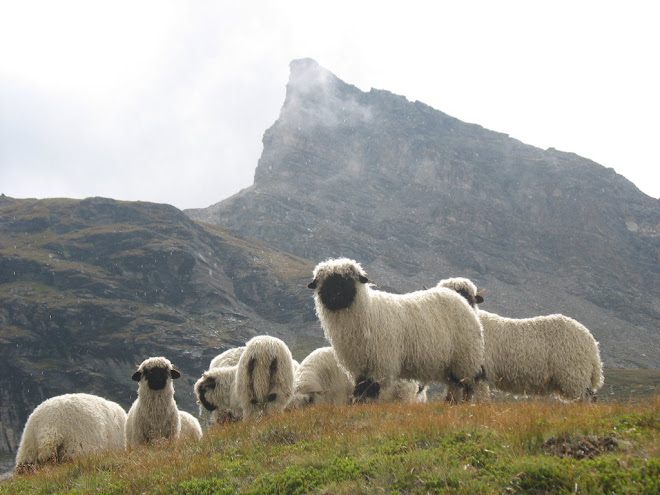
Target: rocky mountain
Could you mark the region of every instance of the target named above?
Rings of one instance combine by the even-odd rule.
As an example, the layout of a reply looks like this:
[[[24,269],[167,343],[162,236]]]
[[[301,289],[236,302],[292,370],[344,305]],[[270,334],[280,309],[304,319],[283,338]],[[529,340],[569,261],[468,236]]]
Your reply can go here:
[[[278,120],[266,131],[253,185],[232,197],[205,209],[186,211],[193,218],[222,225],[241,237],[256,239],[315,262],[329,257],[348,256],[361,262],[377,285],[396,292],[416,290],[450,276],[467,276],[487,291],[484,309],[515,317],[564,312],[588,326],[599,341],[606,366],[660,368],[660,228],[660,202],[640,192],[631,182],[607,168],[575,154],[532,147],[503,134],[461,121],[423,104],[379,89],[363,92],[308,59],[292,61],[285,101]]]
[[[177,402],[183,410],[197,411],[192,387],[213,357],[230,346],[240,345],[256,334],[266,333],[284,338],[294,352],[304,352],[323,342],[306,285],[313,267],[311,263],[256,241],[244,241],[231,236],[225,229],[195,222],[172,206],[138,202],[122,202],[100,198],[81,200],[20,200],[2,197],[0,201],[0,448],[0,452],[16,449],[26,417],[45,398],[74,391],[100,394],[128,408],[136,396],[137,386],[130,378],[137,365],[146,357],[164,355],[184,374],[175,384]]]

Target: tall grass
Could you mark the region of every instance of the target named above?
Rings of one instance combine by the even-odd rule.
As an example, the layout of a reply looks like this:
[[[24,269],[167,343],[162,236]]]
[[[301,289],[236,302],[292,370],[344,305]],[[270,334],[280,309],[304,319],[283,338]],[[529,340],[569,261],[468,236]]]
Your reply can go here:
[[[544,401],[453,406],[435,402],[419,405],[386,404],[345,407],[318,406],[256,421],[221,425],[211,428],[202,441],[144,447],[128,453],[92,457],[58,466],[46,466],[35,474],[16,476],[0,484],[0,493],[177,493],[181,494],[246,493],[622,493],[660,493],[660,399],[656,397],[640,403],[568,404]]]

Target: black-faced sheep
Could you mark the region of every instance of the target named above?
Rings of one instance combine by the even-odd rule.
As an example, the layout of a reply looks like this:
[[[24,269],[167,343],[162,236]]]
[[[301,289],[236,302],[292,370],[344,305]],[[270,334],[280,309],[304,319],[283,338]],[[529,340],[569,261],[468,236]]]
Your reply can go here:
[[[151,443],[161,438],[173,440],[178,439],[181,428],[179,412],[174,397],[174,391],[173,380],[180,377],[180,373],[174,368],[169,360],[163,357],[151,357],[142,362],[132,376],[133,380],[139,382],[138,391],[138,397],[134,402],[129,410],[126,424],[126,446],[128,450],[140,444]]]
[[[401,295],[374,290],[361,266],[353,260],[341,258],[322,262],[315,267],[312,280],[307,287],[315,290],[314,296],[316,312],[341,365],[360,381],[374,380],[384,386],[398,379],[412,379],[422,383],[439,382],[448,383],[450,400],[460,402],[464,395],[475,395],[478,401],[488,397],[488,388],[483,369],[484,351],[481,324],[465,300],[452,290],[437,287]]]
[[[325,347],[313,350],[301,363],[294,375],[294,397],[289,407],[295,407],[321,403],[342,405],[350,403],[354,387],[354,380],[338,364],[334,351],[332,347]]]
[[[236,398],[234,386],[238,365],[233,366],[222,366],[212,368],[205,372],[195,384],[194,389],[198,399],[199,404],[207,411],[211,413],[212,422],[217,424],[242,418],[242,411]]]
[[[76,459],[82,456],[105,451],[120,451],[125,449],[125,431],[126,413],[120,405],[97,396],[83,393],[60,395],[46,400],[36,407],[27,420],[16,457],[16,472],[29,471],[36,466],[50,461],[57,462]]]
[[[485,343],[485,368],[491,387],[508,393],[540,395],[555,394],[566,400],[595,400],[597,391],[603,384],[602,364],[597,342],[587,328],[575,320],[560,314],[521,319],[506,318],[477,308],[477,304],[484,301],[473,282],[464,278],[453,278],[441,281],[439,285],[456,290],[471,304],[482,323]]]
[[[389,386],[381,390],[379,384],[369,384],[373,387],[377,386],[380,394],[369,394],[369,386],[365,385],[362,391],[359,386],[355,394],[356,387],[355,380],[339,365],[333,347],[324,347],[315,350],[304,359],[294,375],[294,398],[288,407],[297,407],[312,404],[328,404],[345,405],[355,402],[367,402],[377,399],[382,401],[425,402],[427,397],[426,392],[426,387],[420,387],[416,381],[410,380],[396,380]]]
[[[258,417],[262,415],[283,411],[292,399],[293,395],[293,361],[290,350],[282,340],[271,336],[257,336],[247,342],[246,347],[238,362],[234,387],[234,396],[238,405],[241,409],[244,419]]]

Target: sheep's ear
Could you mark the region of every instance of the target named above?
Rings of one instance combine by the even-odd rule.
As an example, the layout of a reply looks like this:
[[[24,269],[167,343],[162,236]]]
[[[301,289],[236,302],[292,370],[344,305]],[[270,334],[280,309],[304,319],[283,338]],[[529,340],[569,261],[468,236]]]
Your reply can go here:
[[[178,370],[174,369],[172,369],[170,373],[172,379],[176,379],[180,378],[181,374]]]
[[[359,279],[358,279],[361,283],[365,284],[370,281],[369,280],[366,276],[362,275],[359,275]]]
[[[312,280],[307,286],[310,289],[316,289],[317,285],[317,279]]]
[[[132,376],[132,380],[135,381],[140,381],[142,374],[142,372],[138,371],[136,371]]]
[[[476,300],[477,304],[483,303],[484,301],[483,294],[485,293],[486,289],[484,289],[476,293]]]

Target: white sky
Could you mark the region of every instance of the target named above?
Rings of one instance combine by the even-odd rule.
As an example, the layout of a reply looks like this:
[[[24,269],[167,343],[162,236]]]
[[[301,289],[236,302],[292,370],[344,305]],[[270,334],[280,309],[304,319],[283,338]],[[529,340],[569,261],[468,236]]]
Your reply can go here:
[[[0,192],[12,197],[105,197],[166,203],[182,208],[207,207],[251,185],[262,146],[261,137],[280,115],[291,59],[310,57],[348,83],[367,91],[373,87],[418,100],[457,118],[498,131],[535,146],[573,152],[616,170],[653,198],[660,197],[660,30],[658,26],[660,7],[655,1],[443,1],[252,1],[66,1],[0,0]]]

